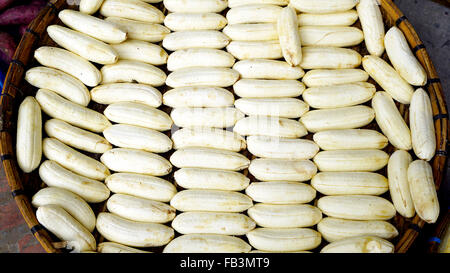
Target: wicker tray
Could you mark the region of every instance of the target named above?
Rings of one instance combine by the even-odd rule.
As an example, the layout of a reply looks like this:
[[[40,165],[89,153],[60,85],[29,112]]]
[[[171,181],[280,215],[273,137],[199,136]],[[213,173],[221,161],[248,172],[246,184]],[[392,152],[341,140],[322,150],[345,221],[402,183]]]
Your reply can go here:
[[[37,17],[30,25],[19,44],[13,60],[10,64],[0,102],[1,114],[0,132],[1,136],[0,153],[6,176],[13,196],[27,224],[36,238],[47,252],[63,252],[63,244],[38,223],[35,215],[35,211],[30,202],[32,196],[45,185],[40,179],[37,170],[29,174],[23,173],[18,166],[15,156],[15,145],[17,114],[19,105],[26,96],[34,96],[37,90],[24,80],[26,70],[39,64],[33,58],[34,51],[39,47],[45,45],[57,46],[46,34],[46,27],[52,24],[61,24],[57,15],[60,10],[68,8],[76,8],[76,6],[68,6],[67,0],[50,0]],[[428,82],[425,88],[430,95],[435,123],[437,146],[436,154],[431,162],[436,186],[438,190],[444,177],[444,172],[446,168],[448,135],[449,125],[448,114],[441,84],[434,67],[422,42],[407,19],[391,0],[380,0],[382,13],[385,21],[386,30],[390,27],[396,25],[402,30],[415,54],[427,72]],[[391,221],[399,231],[399,235],[393,240],[396,252],[406,252],[418,235],[425,223],[417,215],[411,219],[407,219],[397,214]],[[408,120],[408,106],[397,104],[404,118]],[[104,202],[92,206],[96,214],[105,210]],[[368,54],[363,42],[362,44],[353,48],[363,55]],[[102,112],[105,106],[91,102],[89,107]],[[102,242],[103,238],[95,231],[94,235],[98,242]],[[390,145],[384,150],[390,154],[395,149]],[[375,122],[367,127],[379,130]],[[169,112],[170,108],[162,106],[162,110]],[[173,182],[173,178],[169,175],[166,179]],[[245,156],[252,157],[248,152],[244,151]],[[386,167],[379,173],[386,174]],[[90,154],[98,159],[100,155]],[[382,196],[390,199],[388,193]],[[387,60],[386,53],[382,57]],[[252,178],[246,170],[245,173]],[[358,21],[355,26],[360,26]],[[163,86],[160,91],[165,91]],[[49,118],[44,115],[43,119]],[[163,156],[168,157],[170,153]],[[163,8],[161,3],[159,8]]]

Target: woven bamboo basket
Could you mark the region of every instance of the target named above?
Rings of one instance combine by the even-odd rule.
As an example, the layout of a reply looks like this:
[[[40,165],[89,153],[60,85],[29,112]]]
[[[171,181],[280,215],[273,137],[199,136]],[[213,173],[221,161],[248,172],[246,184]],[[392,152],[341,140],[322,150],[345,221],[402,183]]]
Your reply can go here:
[[[67,8],[74,9],[78,7],[68,5],[66,0],[50,0],[48,4],[30,25],[19,44],[13,60],[10,64],[0,102],[1,114],[0,132],[1,136],[0,153],[6,176],[13,196],[27,224],[36,238],[47,252],[64,252],[64,242],[61,242],[38,223],[35,213],[36,209],[32,206],[30,201],[32,196],[45,185],[40,179],[37,170],[28,174],[23,173],[18,166],[15,156],[15,143],[18,108],[23,99],[27,96],[34,96],[37,90],[24,80],[25,71],[38,64],[33,57],[34,50],[43,45],[57,46],[45,33],[48,25],[61,23],[57,16],[59,11]],[[428,82],[425,88],[430,95],[435,123],[437,146],[436,154],[430,163],[432,164],[436,188],[439,189],[444,177],[444,172],[447,166],[447,150],[449,123],[447,109],[441,84],[437,74],[423,43],[408,20],[391,0],[380,0],[386,30],[390,27],[396,25],[402,30],[415,54],[427,72]],[[416,239],[425,223],[417,215],[411,219],[407,219],[397,214],[391,221],[399,231],[399,235],[393,240],[396,252],[403,253],[407,251]],[[408,106],[398,104],[400,111],[405,119],[408,120]],[[368,54],[363,42],[362,44],[353,48],[363,56]],[[104,203],[91,205],[96,213],[106,210]],[[89,108],[102,112],[105,106],[91,102]],[[95,231],[94,235],[98,243],[103,241],[102,236]],[[374,121],[366,128],[379,129]],[[390,154],[395,149],[390,145],[384,150]],[[162,110],[170,113],[170,108],[162,106]],[[242,152],[251,159],[252,157],[247,151]],[[173,181],[173,177],[169,176],[163,178]],[[160,2],[158,7],[165,11],[163,6]],[[94,158],[99,159],[99,155],[91,154]],[[380,173],[386,175],[385,167]],[[252,179],[251,175],[246,171],[244,173]],[[389,199],[389,193],[382,196]],[[382,57],[387,60],[386,52]],[[170,153],[164,154],[167,159]],[[49,117],[43,116],[44,121]],[[360,27],[358,21],[355,26]],[[163,86],[161,92],[165,91]],[[167,72],[165,68],[161,68]],[[311,134],[307,137],[311,138]]]

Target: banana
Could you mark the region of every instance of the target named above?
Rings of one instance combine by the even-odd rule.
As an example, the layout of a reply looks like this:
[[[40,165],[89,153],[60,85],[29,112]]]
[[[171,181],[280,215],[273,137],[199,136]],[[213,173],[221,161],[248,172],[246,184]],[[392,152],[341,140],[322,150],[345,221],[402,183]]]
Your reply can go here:
[[[166,51],[162,47],[158,45],[143,41],[137,40],[128,39],[128,40],[118,44],[110,44],[113,48],[118,54],[120,60],[125,60],[138,61],[146,63],[157,66],[158,65],[162,65],[167,63],[168,55]]]
[[[283,80],[271,79],[267,80],[259,79],[248,79],[244,78],[237,81],[233,86],[234,93],[239,96],[243,98],[274,98],[293,97],[297,97],[301,95],[304,91],[305,87],[300,81],[294,80]]]
[[[73,10],[65,9],[58,13],[58,16],[64,24],[73,29],[97,39],[107,43],[120,43],[124,41],[128,38],[126,30],[119,28],[112,24],[102,19]],[[80,8],[81,11],[81,5]]]
[[[323,150],[341,150],[378,149],[384,149],[388,144],[388,139],[384,135],[379,132],[374,130],[364,129],[345,129],[343,130],[331,130],[318,132],[313,135],[314,142]]]
[[[144,2],[139,0],[105,0],[99,11],[102,16],[107,17],[118,17],[140,21],[154,23],[163,23],[165,17],[163,13],[158,9],[150,4]]]
[[[75,173],[85,177],[97,180],[103,180],[111,174],[108,169],[103,164],[96,160],[88,156],[81,153],[58,140],[54,138],[45,138],[42,143],[42,149],[45,156],[48,159],[56,162],[65,168]]]
[[[253,204],[252,200],[244,194],[237,192],[218,190],[184,190],[177,193],[170,201],[170,205],[178,210],[183,212],[188,211],[198,211],[221,212],[242,212],[250,208]]]
[[[412,148],[412,144],[411,133],[409,128],[396,106],[391,96],[387,93],[383,91],[378,91],[374,96],[372,100],[372,107],[375,112],[375,118],[378,125],[381,129],[383,133],[389,140],[392,145],[398,149],[409,150]],[[434,136],[434,130],[432,134]]]
[[[233,129],[233,131],[243,136],[255,135],[260,136],[267,136],[289,138],[299,138],[307,135],[308,133],[304,125],[297,121],[285,118],[262,116],[250,116],[237,121]]]
[[[223,29],[223,33],[230,37],[234,41],[264,41],[277,40],[278,36],[277,25],[274,23],[256,23],[252,24],[238,24],[228,25]]]
[[[178,232],[182,234],[210,234],[233,235],[244,235],[255,228],[256,224],[252,219],[245,215],[240,213],[228,213],[206,212],[185,212],[176,216],[171,225]]]
[[[174,231],[173,229],[162,224],[155,223],[139,222],[125,219],[112,213],[102,212],[98,214],[96,226],[99,233],[108,240],[114,242],[128,246],[135,247],[153,247],[166,245],[169,242],[174,238]]]
[[[117,172],[126,172],[159,176],[163,176],[169,174],[173,168],[170,162],[163,157],[153,153],[140,150],[124,148],[114,148],[103,154],[100,158],[101,162],[111,170]]]
[[[387,56],[388,54],[389,59],[396,70],[401,76],[404,79],[410,84],[416,86],[424,86],[427,81],[427,76],[426,72],[423,67],[419,62],[412,52],[404,35],[400,29],[394,26],[386,33],[384,40]]]
[[[47,27],[47,32],[50,38],[60,46],[82,57],[87,60],[100,64],[112,64],[118,61],[118,55],[113,48],[109,45],[101,41],[91,37],[83,33],[76,31],[70,29],[62,26],[56,25],[51,25]]]
[[[196,147],[191,148],[181,148],[174,152],[170,157],[170,162],[175,166],[179,168],[185,168],[189,167],[194,168],[220,169],[222,170],[239,171],[247,168],[251,162],[243,155],[236,152],[225,150],[208,148]]]
[[[412,146],[417,157],[424,160],[429,161],[432,159],[435,154],[436,148],[436,141],[433,114],[430,98],[425,90],[419,87],[414,93],[412,97],[409,111],[410,119],[410,125],[412,141]]]
[[[42,116],[40,107],[35,98],[31,96],[27,96],[21,103],[19,107],[17,122],[16,145],[16,154],[17,162],[21,170],[26,173],[30,173],[38,167],[41,161],[42,155]]]
[[[227,19],[223,15],[215,13],[205,13],[178,12],[174,13],[169,13],[166,17],[164,21],[164,25],[173,31],[201,30],[220,30],[224,28],[227,24]]]
[[[70,101],[78,104],[82,106],[87,106],[90,101],[90,96],[89,91],[83,83],[78,79],[62,71],[50,67],[38,66],[39,67],[34,67],[28,70],[25,75],[25,80],[32,85],[38,88],[50,90]],[[76,70],[82,67],[81,66],[77,66]],[[43,52],[38,49],[37,52]],[[47,61],[44,62],[48,64]]]
[[[396,150],[390,157],[388,164],[387,172],[389,181],[389,187],[391,199],[398,213],[404,217],[409,218],[413,217],[415,214],[414,204],[411,195],[410,188],[408,180],[408,168],[412,160],[411,155],[407,152],[403,150]]]
[[[172,138],[174,145],[174,149],[177,149],[189,147],[200,147],[220,149],[238,152],[246,148],[246,143],[245,139],[236,133],[225,130],[219,128],[203,127],[196,127],[192,128],[183,128],[172,133]]]
[[[247,253],[251,250],[251,246],[247,244],[244,240],[233,236],[214,234],[186,234],[178,237],[173,240],[164,248],[163,253]]]
[[[351,220],[388,220],[394,217],[396,213],[395,209],[391,202],[381,197],[366,195],[343,195],[339,196],[325,196],[320,198],[317,203],[317,207],[327,216]]]
[[[259,203],[248,209],[248,215],[255,221],[258,226],[269,228],[290,228],[309,227],[317,224],[322,218],[322,213],[318,208],[310,205],[304,204],[283,205],[275,204],[267,204]]]
[[[111,124],[103,114],[77,104],[65,99],[52,91],[40,88],[36,94],[36,99],[45,113],[51,117],[59,119],[76,126],[85,129],[95,132],[101,132]]]
[[[272,159],[258,158],[252,160],[249,167],[249,172],[257,179],[263,181],[295,181],[300,182],[310,180],[317,172],[317,168],[315,164],[309,160],[299,160],[277,159]]]
[[[224,190],[231,191],[241,191],[245,189],[250,184],[250,179],[241,173],[232,171],[220,170],[197,168],[184,168],[177,170],[174,174],[174,178],[177,184],[181,187],[188,189]]]
[[[314,158],[314,162],[320,171],[328,171],[335,172],[333,171],[346,172],[355,172],[359,171],[364,172],[371,172],[380,170],[388,164],[389,155],[382,150],[372,149],[365,150],[346,150],[324,151],[319,152]]]
[[[390,242],[384,239],[374,236],[358,236],[356,237],[352,237],[336,241],[327,245],[321,249],[320,253],[394,253],[394,245]]]
[[[106,205],[108,211],[125,219],[141,222],[164,223],[171,221],[175,218],[175,209],[170,206],[166,204],[161,202],[138,197],[130,195],[120,194],[114,194],[107,200]]]
[[[40,189],[37,193],[33,195],[31,202],[33,206],[37,208],[48,205],[55,205],[59,206],[65,210],[76,220],[80,223],[90,232],[94,231],[95,226],[96,218],[94,213],[92,209],[85,200],[76,194],[65,189],[56,187],[45,187],[47,188]]]
[[[172,126],[173,122],[169,115],[161,110],[155,108],[141,103],[133,102],[118,102],[108,105],[104,111],[105,116],[110,120],[114,122],[119,123],[144,127],[159,131],[163,131],[170,130]]]
[[[210,86],[193,86],[189,87],[182,87],[171,89],[164,93],[163,98],[163,104],[173,108],[192,107],[226,107],[234,105],[234,101],[235,101],[233,93],[223,88]]]
[[[110,23],[119,28],[127,32],[128,38],[142,41],[155,43],[160,42],[171,32],[168,28],[160,24],[139,21],[128,19],[116,17],[107,17],[105,20]]]
[[[331,109],[312,110],[306,113],[300,118],[300,122],[304,124],[308,131],[314,133],[327,130],[348,129],[360,128],[367,125],[372,122],[375,117],[375,110],[369,107],[362,105],[354,106]]]
[[[359,29],[355,27],[333,26],[301,26],[299,29],[300,36],[303,46],[321,46],[344,47],[355,46],[359,44],[364,40],[364,36],[363,32]]]
[[[189,49],[181,49],[171,53],[168,59],[167,64],[167,68],[169,71],[173,71],[185,68],[194,67],[231,67],[234,65],[235,61],[234,57],[229,53],[222,50],[207,48],[191,48]]]
[[[162,95],[160,91],[150,85],[133,83],[112,83],[98,86],[90,90],[92,100],[98,103],[107,105],[122,102],[133,102],[145,104],[152,107],[157,107],[161,106],[162,102]]]
[[[381,86],[383,90],[390,94],[395,100],[403,104],[409,104],[411,100],[414,90],[412,86],[402,78],[398,72],[391,66],[387,62],[380,58],[372,55],[363,56],[362,63],[365,71]]]
[[[104,201],[110,196],[110,191],[104,183],[78,175],[64,168],[54,161],[46,160],[40,165],[39,172],[40,177],[45,184],[51,187],[57,187],[65,189],[78,195],[86,201],[90,203],[99,203]]]
[[[235,7],[228,10],[226,17],[228,21],[228,25],[248,23],[276,23],[283,7],[271,4],[264,4],[256,3],[252,4]]]
[[[79,222],[75,219],[66,211],[62,207],[55,205],[45,205],[39,207],[36,211],[36,216],[39,223],[61,240],[65,241],[67,244],[67,248],[77,253],[84,251],[96,250],[96,241],[93,235]]]
[[[197,13],[210,12],[219,13],[227,8],[227,1],[221,0],[191,0],[187,1],[181,0],[164,0],[163,2],[165,7],[171,12],[175,13],[180,12],[199,12]]]
[[[257,250],[253,250],[248,253],[313,253],[310,251],[299,251],[287,252],[279,251],[281,252],[267,251]]]
[[[203,86],[226,87],[231,86],[239,79],[239,74],[236,70],[228,68],[220,67],[192,67],[178,70],[173,72],[169,74],[166,81],[166,85],[173,88],[184,87]]]
[[[241,78],[254,79],[292,80],[296,80],[302,77],[306,73],[299,67],[291,67],[287,62],[275,60],[255,59],[257,60],[244,60],[236,62],[233,69],[239,72]]]
[[[268,158],[283,159],[296,159],[294,160],[310,159],[314,157],[318,152],[319,148],[313,141],[304,139],[293,139],[264,136],[251,135],[247,137],[248,151],[252,154],[258,157]]]
[[[381,56],[383,53],[385,48],[384,43],[385,32],[383,18],[380,10],[378,1],[372,0],[360,0],[356,7],[356,8],[365,38],[365,44],[370,54],[376,56]]]
[[[260,202],[270,204],[299,204],[308,203],[312,201],[316,196],[316,191],[310,185],[303,183],[294,182],[276,181],[271,182],[253,182],[245,189],[245,193],[252,198],[254,202]]]
[[[252,116],[252,115],[259,116],[259,115],[266,116],[278,116],[284,118],[298,118],[300,117],[309,110],[309,105],[302,101],[298,99],[292,98],[242,98],[235,101],[235,107],[244,113],[244,114]]]
[[[127,148],[138,149],[150,152],[158,153],[162,153],[167,152],[172,148],[172,142],[170,138],[166,135],[158,131],[151,129],[143,127],[131,125],[123,124],[116,124],[107,128],[103,133],[106,139],[112,144],[118,147],[123,148]]]
[[[231,41],[226,48],[228,52],[232,54],[235,58],[239,60],[258,59],[278,59],[283,57],[282,50],[279,41],[275,40],[269,41]]]
[[[356,82],[358,83],[353,83],[338,85],[314,87],[307,88],[302,95],[303,99],[312,107],[320,109],[327,108],[335,108],[352,106],[364,103],[371,100],[376,91],[376,87],[372,84],[365,82]]]
[[[298,14],[298,21],[300,26],[350,26],[354,24],[358,19],[358,15],[356,11],[352,9],[347,11],[332,13],[322,14],[312,13],[314,14],[308,13],[302,13]]]
[[[326,217],[321,220],[317,225],[317,229],[322,235],[325,240],[329,242],[333,242],[347,238],[351,237],[362,236],[376,236],[388,240],[395,238],[399,234],[397,230],[393,225],[386,221],[373,220],[367,221],[360,221],[340,219],[331,217]]]
[[[47,78],[46,81],[54,81],[53,77],[56,75],[61,76],[62,80],[60,79],[54,83],[49,84],[64,84],[73,85],[67,87],[72,87],[78,96],[83,95],[83,99],[89,99],[86,95],[86,87],[82,86],[84,84],[91,87],[97,86],[102,81],[102,76],[99,70],[91,63],[85,59],[64,49],[53,47],[44,46],[39,48],[34,52],[34,56],[40,64],[47,67],[56,69],[61,71],[54,71],[47,68],[48,74],[54,74]],[[82,84],[62,73],[64,72],[74,77],[83,83]],[[62,89],[58,89],[62,92],[71,92]],[[84,100],[80,104],[86,105]],[[46,87],[41,85],[40,88],[44,88]],[[41,72],[45,72],[45,70]]]
[[[229,8],[233,8],[241,6],[256,4],[269,4],[281,6],[285,6],[289,4],[289,0],[228,0],[228,6]]]
[[[177,191],[174,185],[168,181],[160,178],[147,175],[128,173],[115,173],[105,179],[105,183],[110,190],[115,193],[132,195],[133,196],[149,199],[162,202],[169,202],[176,193]]]
[[[352,49],[344,48],[333,47],[319,46],[306,46],[302,48],[302,60],[299,66],[304,69],[346,69],[355,68],[360,66],[362,57],[358,52]]]
[[[120,60],[114,64],[106,65],[101,68],[102,78],[102,84],[114,83],[123,82],[131,83],[135,82],[143,84],[147,84],[156,87],[164,85],[167,76],[164,71],[157,67],[147,63],[136,61],[124,60]],[[128,73],[124,73],[125,70]]]
[[[93,14],[97,12],[100,8],[104,1],[105,0],[80,0],[79,7],[80,12],[87,14]]]
[[[246,235],[251,245],[258,250],[273,252],[290,252],[307,250],[311,250],[319,246],[321,242],[321,236],[319,232],[309,228],[285,228],[281,229],[275,228],[257,228],[246,234]]]
[[[358,1],[352,0],[313,0],[315,1],[307,0],[291,0],[290,5],[294,8],[303,13],[316,13],[320,14],[325,13],[332,13],[346,11],[354,8]]]
[[[181,31],[173,32],[167,35],[164,39],[162,44],[165,49],[172,51],[183,49],[194,48],[206,48],[221,49],[227,46],[230,42],[230,38],[224,34],[220,31],[216,30],[194,30],[190,31]]]
[[[244,118],[245,114],[233,107],[222,107],[218,108],[213,107],[209,108],[174,108],[170,115],[175,125],[179,127],[205,127],[226,128],[234,126],[236,122]]]
[[[334,85],[345,84],[356,82],[363,82],[367,81],[369,77],[368,73],[363,70],[359,69],[319,69],[317,70],[311,70],[307,72],[304,76],[302,80],[305,85],[309,87],[326,86]]]
[[[320,172],[311,179],[311,186],[319,192],[325,195],[380,195],[388,191],[389,187],[388,179],[381,174],[368,172]]]
[[[298,28],[298,18],[296,12],[293,7],[287,6],[282,9],[277,20],[277,28],[279,41],[283,56],[286,62],[292,66],[297,66],[301,63],[302,59],[302,48],[303,40],[300,35]]]
[[[152,252],[144,251],[139,249],[133,248],[120,244],[112,242],[104,242],[99,244],[98,243],[97,250],[99,253],[150,253]]]
[[[433,171],[431,165],[427,162],[423,160],[415,160],[409,165],[407,173],[408,177],[409,186],[416,213],[423,220],[428,223],[435,223],[438,219],[440,210],[439,203],[433,176]]]

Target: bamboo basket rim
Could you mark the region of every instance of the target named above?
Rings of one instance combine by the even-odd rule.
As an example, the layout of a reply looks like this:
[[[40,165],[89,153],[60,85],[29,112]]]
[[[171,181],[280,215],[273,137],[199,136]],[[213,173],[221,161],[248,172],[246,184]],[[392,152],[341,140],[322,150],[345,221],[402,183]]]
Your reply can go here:
[[[18,107],[13,108],[20,103],[14,98],[24,99],[24,94],[20,87],[28,64],[33,58],[33,52],[37,47],[42,34],[46,32],[46,26],[57,18],[58,11],[68,6],[65,0],[50,0],[28,27],[17,48],[7,73],[0,101],[1,116],[0,127],[0,153],[7,180],[11,189],[11,193],[20,211],[32,233],[47,253],[61,252],[61,242],[55,242],[43,226],[38,223],[35,213],[30,201],[31,199],[24,186],[27,181],[23,181],[15,156],[14,141],[15,131],[13,126],[16,121],[12,118]],[[431,99],[437,140],[437,149],[436,154],[431,163],[433,170],[436,188],[439,189],[443,179],[447,164],[449,121],[448,113],[441,83],[435,69],[423,43],[406,17],[399,9],[392,0],[379,0],[383,14],[389,22],[388,27],[396,25],[406,36],[408,42],[417,58],[427,72],[428,81],[425,87]],[[414,242],[425,223],[416,214],[407,225],[404,233],[399,235],[399,239],[395,246],[395,252],[402,253],[406,252]]]

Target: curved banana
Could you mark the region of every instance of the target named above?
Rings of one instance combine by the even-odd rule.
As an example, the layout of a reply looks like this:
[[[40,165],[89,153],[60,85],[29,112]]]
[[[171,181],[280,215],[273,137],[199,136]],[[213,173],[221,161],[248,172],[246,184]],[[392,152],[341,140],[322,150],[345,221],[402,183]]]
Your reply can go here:
[[[168,28],[160,24],[153,23],[149,22],[138,21],[124,18],[116,17],[108,17],[104,20],[121,29],[122,29],[126,32],[129,39],[134,39],[142,41],[155,43],[160,42],[171,32]]]
[[[397,150],[390,156],[388,164],[387,171],[389,182],[390,197],[398,213],[404,217],[409,218],[413,217],[415,214],[415,210],[413,201],[408,180],[408,168],[412,161],[412,157],[407,151],[401,150]]]
[[[348,150],[371,149],[384,149],[388,144],[388,139],[384,135],[377,131],[368,129],[345,129],[341,130],[330,130],[318,132],[313,135],[314,142],[323,150]]]
[[[233,85],[239,78],[239,74],[236,70],[228,68],[220,67],[192,67],[178,70],[173,72],[168,75],[166,81],[166,85],[173,88],[184,87],[203,86],[226,87]]]
[[[356,51],[352,49],[344,48],[333,47],[319,46],[306,46],[302,48],[302,52],[303,56],[300,65],[301,68],[306,69],[346,69],[355,68],[360,66],[362,58],[360,54]]]
[[[330,13],[346,11],[354,8],[358,1],[352,0],[316,0],[312,1],[308,0],[291,0],[290,5],[299,11],[303,13],[311,13],[315,14]]]
[[[180,12],[174,13],[169,13],[166,17],[164,21],[164,25],[173,31],[203,30],[220,30],[224,28],[227,24],[227,19],[223,15],[215,13],[202,13]]]
[[[163,253],[247,253],[251,250],[251,246],[247,244],[244,240],[233,236],[214,234],[186,234],[178,237],[173,240],[164,248]]]
[[[264,136],[268,136],[288,138],[299,138],[304,136],[308,133],[304,125],[297,121],[289,119],[276,117],[258,116],[250,116],[237,121],[233,129],[233,131],[243,136],[255,135]]]
[[[342,47],[346,47],[355,46],[359,44],[364,40],[364,36],[363,32],[359,29],[355,27],[335,26],[301,26],[299,29],[300,36],[303,46],[323,46]]]
[[[222,50],[215,49],[211,48],[191,48],[187,49],[181,49],[171,53],[168,59],[167,64],[167,68],[169,71],[173,71],[185,68],[194,67],[231,67],[234,65],[235,61],[234,57],[229,53]]]
[[[97,249],[98,253],[150,253],[152,252],[144,251],[139,249],[133,248],[120,244],[112,242],[104,242],[99,244],[98,243]]]
[[[137,61],[121,60],[113,64],[106,65],[101,68],[102,78],[102,84],[124,82],[132,83],[133,82],[137,82],[142,84],[146,84],[157,87],[164,85],[167,76],[161,69],[157,67],[150,64]],[[124,73],[125,70],[128,73]]]
[[[143,1],[137,0],[105,0],[101,7],[99,11],[102,16],[107,17],[118,17],[135,20],[153,23],[163,23],[165,17],[162,11],[151,5]]]
[[[182,12],[192,12],[194,11],[199,13],[204,12],[210,12],[219,13],[227,8],[227,1],[219,0],[191,0],[187,1],[181,0],[164,0],[163,2],[165,7],[171,12],[175,13]]]
[[[251,135],[247,137],[248,151],[252,154],[258,157],[268,158],[285,159],[295,159],[299,160],[304,159],[311,159],[319,152],[319,148],[313,141],[304,139],[294,139],[282,138],[266,136],[261,136]]]
[[[191,31],[187,30],[183,31],[173,32],[167,35],[164,39],[162,44],[165,49],[172,51],[183,49],[194,48],[206,48],[221,49],[227,46],[230,42],[230,38],[224,34],[220,31],[216,30],[193,30]]]
[[[312,250],[321,244],[321,236],[319,232],[309,228],[285,228],[281,229],[275,228],[257,228],[246,234],[246,235],[251,245],[258,250],[273,252],[290,252],[308,250]]]
[[[321,249],[320,253],[394,253],[394,245],[390,242],[384,239],[374,236],[358,236],[339,240],[334,242],[327,245]]]
[[[339,12],[322,14],[312,13],[302,13],[298,14],[298,21],[300,26],[350,26],[354,24],[358,19],[358,15],[355,9],[351,9],[351,10]]]
[[[312,201],[316,196],[316,191],[310,185],[303,183],[296,182],[278,181],[274,181],[272,182],[253,182],[245,189],[245,193],[255,201],[253,202],[259,202],[273,204],[299,204],[308,203]]]
[[[283,7],[271,4],[262,4],[259,2],[253,4],[245,5],[234,7],[228,10],[226,17],[228,21],[228,25],[248,23],[276,23]]]
[[[182,87],[171,89],[164,93],[163,98],[163,104],[173,108],[192,107],[226,107],[234,105],[234,101],[235,101],[233,93],[225,89],[220,87],[208,86],[192,86],[188,87]]]
[[[315,70],[309,70],[304,76],[302,80],[305,85],[309,87],[326,86],[336,85],[341,84],[346,84],[356,82],[363,82],[367,81],[369,77],[368,73],[361,69],[319,69]]]
[[[280,46],[282,51],[282,54],[287,63],[293,66],[297,66],[301,63],[302,59],[302,49],[303,39],[301,39],[301,34],[298,29],[298,19],[297,14],[293,7],[287,6],[282,9],[277,20],[277,28]]]
[[[80,12],[87,14],[93,14],[99,10],[104,1],[105,0],[80,0],[79,7]]]
[[[278,36],[277,25],[274,23],[256,23],[252,24],[238,24],[228,25],[223,29],[223,33],[230,37],[234,41],[263,41],[278,40]]]
[[[218,108],[214,107],[210,107],[206,108],[176,108],[172,109],[170,116],[172,119],[174,124],[180,127],[205,127],[226,128],[234,126],[237,122],[245,117],[245,114],[236,108],[232,107],[222,107]]]
[[[198,168],[182,168],[174,172],[174,178],[177,184],[178,185],[186,189],[226,190],[229,191],[241,191],[245,189],[249,185],[250,179],[241,173],[233,171],[221,170]]]
[[[92,100],[98,103],[107,105],[116,103],[121,102],[133,102],[145,104],[152,107],[157,107],[161,106],[162,102],[162,96],[161,92],[157,89],[149,85],[144,84],[130,83],[112,83],[98,86],[90,90]]]
[[[240,97],[245,98],[269,98],[298,97],[304,92],[305,88],[304,84],[299,81],[295,80],[281,80],[271,79],[267,80],[263,79],[248,79],[244,78],[237,81],[233,86],[234,93]]]
[[[317,172],[317,168],[315,164],[309,160],[298,160],[278,159],[274,159],[258,158],[252,160],[248,169],[251,174],[257,179],[263,181],[295,181],[300,182],[310,180]]]
[[[385,50],[384,43],[385,31],[383,18],[379,7],[379,3],[374,0],[360,0],[356,7],[356,8],[365,38],[365,44],[370,54],[376,56],[381,56]]]
[[[356,171],[369,172],[378,171],[387,165],[389,157],[387,153],[381,150],[373,149],[369,149],[367,150],[344,150],[320,151],[314,158],[314,162],[321,172],[327,171],[350,172],[358,172]]]
[[[269,228],[290,228],[309,227],[317,224],[322,218],[322,212],[316,207],[305,204],[288,204],[284,205],[276,204],[267,204],[259,203],[248,209],[247,213],[259,226]]]
[[[228,52],[232,54],[235,58],[239,60],[258,59],[278,59],[283,57],[281,48],[278,40],[272,40],[270,41],[232,41],[228,44],[226,48]]]
[[[254,79],[262,79],[285,80],[296,80],[302,77],[305,73],[302,68],[298,67],[294,67],[290,66],[287,62],[284,61],[274,60],[256,59],[254,60],[244,60],[236,62],[233,69],[239,72],[241,78]]]
[[[167,53],[161,46],[147,42],[138,40],[129,39],[119,44],[111,44],[112,48],[118,53],[120,60],[125,60],[138,61],[146,63],[157,66],[158,65],[162,65],[167,63],[168,55]]]

